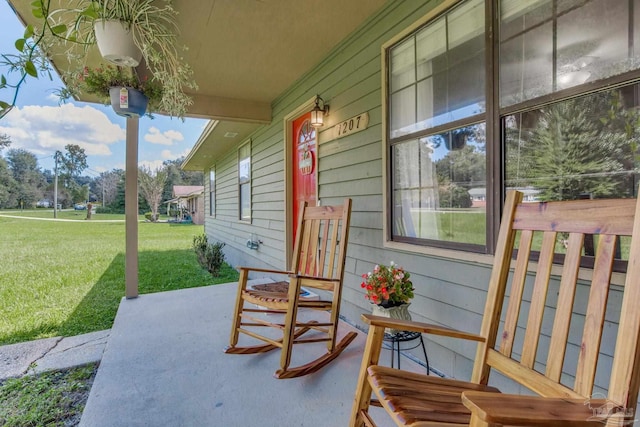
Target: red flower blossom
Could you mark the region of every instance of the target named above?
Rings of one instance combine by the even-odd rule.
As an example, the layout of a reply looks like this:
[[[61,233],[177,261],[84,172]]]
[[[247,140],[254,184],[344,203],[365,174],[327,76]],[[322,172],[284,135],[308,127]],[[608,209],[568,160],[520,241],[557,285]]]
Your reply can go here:
[[[392,261],[390,266],[380,265],[376,265],[372,272],[361,274],[364,280],[361,284],[361,287],[366,290],[366,298],[376,304],[384,304],[395,305],[407,302],[413,297],[413,287],[409,273],[405,272],[403,268],[396,266]]]

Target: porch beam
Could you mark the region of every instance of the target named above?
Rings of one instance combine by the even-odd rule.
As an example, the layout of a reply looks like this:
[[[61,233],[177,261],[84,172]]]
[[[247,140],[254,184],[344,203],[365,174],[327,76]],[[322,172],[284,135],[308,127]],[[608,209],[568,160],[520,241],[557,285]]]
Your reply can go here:
[[[203,118],[218,120],[226,120],[252,123],[267,124],[271,122],[271,105],[267,102],[263,102],[213,96],[209,96],[198,94],[189,94],[193,100],[193,105],[188,107],[188,117]]]

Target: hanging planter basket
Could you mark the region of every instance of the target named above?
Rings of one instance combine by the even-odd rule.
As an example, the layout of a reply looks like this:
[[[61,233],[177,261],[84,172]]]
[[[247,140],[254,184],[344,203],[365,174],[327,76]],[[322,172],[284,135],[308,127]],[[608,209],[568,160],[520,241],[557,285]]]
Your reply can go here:
[[[94,31],[98,47],[101,54],[104,59],[116,65],[121,66],[134,67],[138,65],[142,57],[142,53],[139,48],[135,44],[131,27],[121,21],[103,20],[96,20],[94,24]]]
[[[447,136],[445,139],[445,147],[450,151],[459,150],[463,148],[466,144],[468,137],[465,133],[461,133],[451,132],[450,139]]]
[[[118,115],[126,117],[138,117],[144,115],[146,112],[148,101],[148,97],[138,90],[132,88],[118,87],[112,87],[109,91],[112,107]]]

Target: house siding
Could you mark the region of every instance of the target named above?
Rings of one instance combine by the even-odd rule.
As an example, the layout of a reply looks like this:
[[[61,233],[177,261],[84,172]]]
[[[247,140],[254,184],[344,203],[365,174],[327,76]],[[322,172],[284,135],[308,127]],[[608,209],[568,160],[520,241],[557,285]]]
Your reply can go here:
[[[451,258],[390,249],[384,246],[383,217],[382,101],[381,46],[421,18],[442,1],[391,2],[344,41],[323,61],[273,102],[273,121],[250,136],[252,163],[252,220],[250,224],[238,221],[238,184],[237,151],[233,150],[216,160],[216,216],[205,218],[205,229],[210,239],[225,242],[225,253],[229,264],[285,269],[285,194],[284,123],[286,116],[318,93],[330,104],[330,113],[318,137],[318,196],[322,205],[339,204],[346,197],[352,198],[353,205],[344,281],[342,315],[351,323],[361,326],[360,314],[372,311],[360,287],[361,274],[372,270],[375,264],[395,261],[412,274],[415,291],[410,310],[415,320],[440,324],[473,332],[479,332],[491,268],[489,264],[464,260],[467,254],[460,252],[459,257]],[[444,375],[469,379],[476,348],[474,343],[437,337],[424,337],[431,366]],[[366,130],[337,139],[332,139],[333,125],[364,112],[369,113],[369,124]],[[491,382],[500,385],[504,391],[524,392],[500,375],[494,375]],[[579,350],[578,328],[572,326],[571,344],[568,357]],[[252,233],[262,242],[257,250],[250,250],[245,244]],[[553,311],[550,305],[545,316],[545,331],[549,334]],[[598,388],[608,387],[607,377],[597,377]],[[589,290],[582,286],[577,297],[587,300]],[[558,283],[550,291],[549,304],[553,304]],[[613,291],[610,300],[620,301],[619,292]],[[608,321],[605,329],[615,331],[616,324]],[[546,355],[547,342],[541,342],[541,354]],[[423,358],[419,349],[414,351],[417,359]],[[610,365],[605,356],[601,365]],[[568,376],[575,367],[567,366]],[[612,354],[613,347],[602,352]],[[527,305],[521,318],[526,319]]]

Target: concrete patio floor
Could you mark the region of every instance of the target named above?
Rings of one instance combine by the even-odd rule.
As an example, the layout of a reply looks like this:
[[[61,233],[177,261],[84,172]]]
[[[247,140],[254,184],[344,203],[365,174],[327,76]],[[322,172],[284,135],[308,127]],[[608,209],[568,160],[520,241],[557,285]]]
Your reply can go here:
[[[289,426],[330,427],[344,426],[348,424],[358,371],[364,347],[365,335],[361,332],[341,356],[319,372],[298,379],[278,380],[272,376],[279,365],[279,350],[257,355],[227,355],[222,352],[227,344],[237,284],[229,284],[144,295],[134,299],[122,301],[80,424],[85,427],[128,426],[253,426],[274,427]],[[292,366],[304,363],[321,354],[327,348],[322,344],[297,346]],[[424,368],[404,358],[403,369],[414,369],[424,372]],[[356,329],[341,321],[340,334]],[[389,350],[385,350],[381,357],[390,358]],[[383,418],[381,426],[390,425]]]

